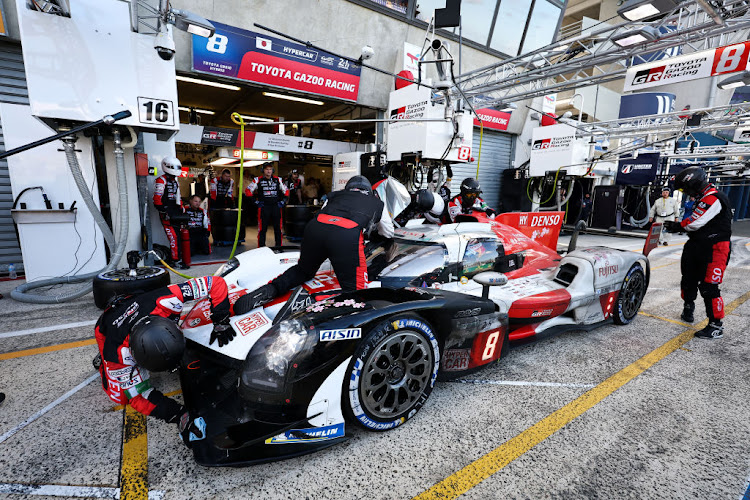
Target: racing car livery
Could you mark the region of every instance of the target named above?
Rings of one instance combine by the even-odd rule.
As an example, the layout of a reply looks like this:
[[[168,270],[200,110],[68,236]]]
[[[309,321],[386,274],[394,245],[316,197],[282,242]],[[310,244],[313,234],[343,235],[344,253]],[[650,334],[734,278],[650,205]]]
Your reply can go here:
[[[199,304],[181,320],[189,346],[180,373],[186,405],[193,416],[205,419],[207,438],[191,444],[197,461],[205,465],[239,465],[279,459],[315,451],[347,439],[349,424],[375,431],[391,430],[414,416],[426,401],[437,379],[464,375],[498,360],[508,351],[508,342],[554,330],[600,324],[610,320],[622,325],[635,318],[650,279],[648,261],[644,254],[599,247],[576,250],[563,256],[515,228],[495,220],[438,226],[424,225],[399,229],[393,242],[372,247],[367,252],[370,289],[340,295],[334,274],[325,268],[312,280],[276,301],[251,311],[236,311],[231,323],[238,336],[226,346],[208,345],[212,328],[207,304]],[[231,302],[278,275],[298,260],[299,252],[262,248],[241,254],[219,271],[229,283]]]

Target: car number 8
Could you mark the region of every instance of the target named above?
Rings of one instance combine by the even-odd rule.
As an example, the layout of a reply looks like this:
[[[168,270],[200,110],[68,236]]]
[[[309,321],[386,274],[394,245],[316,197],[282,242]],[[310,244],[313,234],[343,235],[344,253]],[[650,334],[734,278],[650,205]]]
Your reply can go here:
[[[486,345],[482,356],[482,360],[491,359],[494,355],[497,345],[500,334],[499,330],[490,334],[487,338]]]

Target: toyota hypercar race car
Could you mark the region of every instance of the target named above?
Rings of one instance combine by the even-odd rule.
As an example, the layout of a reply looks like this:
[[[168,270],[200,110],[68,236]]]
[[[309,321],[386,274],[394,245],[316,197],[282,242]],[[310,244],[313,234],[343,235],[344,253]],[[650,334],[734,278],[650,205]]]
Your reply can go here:
[[[342,295],[331,269],[322,269],[313,279],[276,301],[250,311],[236,311],[231,323],[238,336],[225,346],[208,345],[212,329],[208,302],[200,303],[184,315],[181,324],[189,345],[180,371],[185,403],[193,416],[205,419],[207,438],[191,443],[195,458],[202,465],[245,465],[309,453],[348,439],[351,425],[378,432],[395,428],[414,416],[426,401],[437,379],[465,375],[500,359],[507,352],[509,341],[564,328],[582,327],[611,321],[626,325],[636,316],[649,282],[649,264],[645,254],[600,247],[572,251],[562,257],[554,250],[561,223],[560,213],[514,214],[510,225],[500,221],[464,222],[440,226],[420,225],[397,230],[394,240],[367,249],[369,288]],[[298,260],[298,250],[260,248],[239,255],[219,270],[229,285],[231,302],[280,274]]]

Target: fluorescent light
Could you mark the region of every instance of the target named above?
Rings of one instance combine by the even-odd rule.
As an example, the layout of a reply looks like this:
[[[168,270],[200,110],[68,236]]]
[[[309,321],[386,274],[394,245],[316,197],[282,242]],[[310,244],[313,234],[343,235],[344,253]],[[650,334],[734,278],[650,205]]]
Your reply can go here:
[[[263,92],[263,95],[270,97],[295,101],[311,104],[318,105],[324,105],[324,102],[316,100],[309,99],[293,96],[284,95],[271,92]]]
[[[617,11],[618,15],[630,21],[636,21],[652,17],[661,14],[665,14],[675,9],[679,2],[676,0],[626,0],[623,4]]]
[[[237,159],[231,158],[220,158],[211,162],[211,165],[217,166],[221,166],[226,165],[237,162]]]
[[[178,81],[182,81],[192,83],[220,88],[230,90],[237,91],[241,89],[241,87],[233,85],[225,84],[217,82],[210,81],[198,79],[190,77],[177,75],[176,78]]]
[[[203,37],[208,38],[212,36],[211,30],[201,26],[190,24],[187,29],[187,32],[193,34]]]
[[[245,115],[241,115],[242,118],[246,120],[252,121],[273,122],[277,120],[261,117],[249,116]]]
[[[750,85],[750,71],[744,71],[728,77],[717,84],[717,87],[723,90],[726,89],[730,89],[748,85]]]
[[[211,115],[214,115],[215,113],[214,111],[197,108],[193,108],[194,109],[196,113]],[[178,106],[178,110],[182,111],[187,112],[189,113],[192,109],[189,107],[180,106],[179,108]]]
[[[335,128],[332,130],[339,132],[348,132],[348,130],[347,129]]]
[[[659,33],[656,28],[649,26],[645,26],[632,30],[626,31],[612,36],[612,42],[622,47],[626,47],[640,43],[654,41],[659,37]]]
[[[650,4],[646,4],[638,7],[629,11],[623,13],[623,17],[624,17],[632,21],[635,21],[649,17],[659,14],[659,10]]]

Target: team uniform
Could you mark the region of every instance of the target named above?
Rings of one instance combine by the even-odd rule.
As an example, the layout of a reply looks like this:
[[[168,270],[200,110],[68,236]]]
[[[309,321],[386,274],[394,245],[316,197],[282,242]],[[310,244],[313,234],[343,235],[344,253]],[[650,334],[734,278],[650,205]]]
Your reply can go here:
[[[301,203],[302,180],[298,178],[296,181],[291,177],[289,177],[286,182],[288,189],[288,204],[292,205]]]
[[[210,221],[204,209],[199,207],[196,210],[191,207],[187,207],[185,211],[188,216],[188,228],[190,235],[190,240],[191,254],[211,254],[211,249],[209,241],[209,236],[211,229]]]
[[[482,198],[478,197],[475,200],[473,205],[468,209],[465,209],[462,203],[462,196],[458,195],[451,200],[448,205],[448,213],[452,222],[455,222],[456,217],[461,214],[471,214],[475,211],[478,211],[487,213],[488,210],[492,210],[484,201]]]
[[[266,243],[266,232],[269,225],[273,225],[276,246],[282,246],[282,208],[289,195],[289,191],[284,183],[276,176],[269,178],[262,176],[253,179],[245,190],[245,195],[250,196],[254,194],[258,208],[258,247],[263,247]]]
[[[679,209],[679,205],[676,199],[672,197],[665,198],[661,197],[656,200],[651,208],[650,214],[650,218],[654,218],[655,222],[662,223],[666,221],[672,221],[676,220]],[[664,230],[664,226],[662,226],[662,231],[660,235],[659,243],[668,244],[671,239],[671,234]]]
[[[215,323],[227,323],[230,313],[227,286],[223,278],[209,276],[193,279],[181,284],[175,284],[134,297],[129,297],[110,307],[100,316],[95,328],[95,335],[102,361],[100,372],[104,389],[112,401],[118,404],[129,404],[140,413],[153,416],[167,422],[176,422],[184,410],[181,405],[151,387],[148,371],[138,366],[131,352],[129,340],[131,332],[139,321],[149,316],[157,316],[177,321],[183,309],[183,303],[208,297],[211,303],[212,319]]]
[[[184,213],[184,208],[180,194],[179,184],[174,176],[164,174],[156,179],[154,188],[153,203],[160,215],[161,222],[169,242],[171,252],[171,256],[174,261],[178,261],[180,257],[180,247],[176,229],[170,219],[174,215],[180,214]]]
[[[233,179],[226,183],[219,180],[220,179],[215,177],[211,180],[209,193],[211,201],[210,205],[210,209],[217,209],[234,208],[234,183]]]

